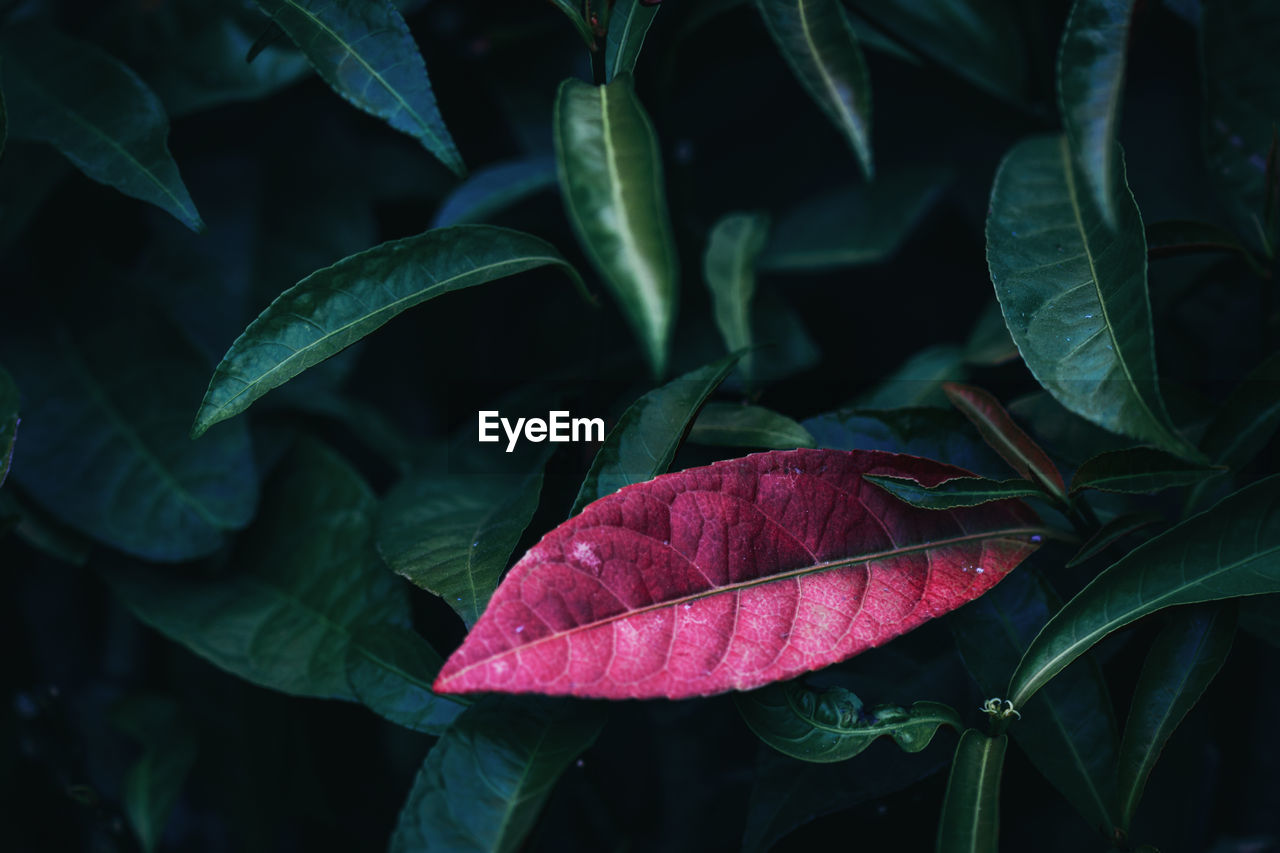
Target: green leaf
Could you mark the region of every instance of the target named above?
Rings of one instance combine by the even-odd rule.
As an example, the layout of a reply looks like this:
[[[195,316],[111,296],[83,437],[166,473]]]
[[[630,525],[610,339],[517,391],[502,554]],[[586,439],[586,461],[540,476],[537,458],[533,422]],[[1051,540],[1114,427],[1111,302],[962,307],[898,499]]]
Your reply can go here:
[[[659,4],[647,5],[638,0],[618,0],[610,13],[608,29],[605,46],[605,82],[611,81],[620,75],[633,72],[647,33],[660,8]]]
[[[1220,252],[1238,254],[1257,273],[1265,277],[1267,273],[1249,250],[1234,233],[1214,224],[1190,220],[1165,220],[1146,225],[1146,235],[1149,259],[1156,259],[1208,252]]]
[[[1197,465],[1153,448],[1137,447],[1124,450],[1107,452],[1093,457],[1082,464],[1075,472],[1071,485],[1071,493],[1086,489],[1125,493],[1152,493],[1170,488],[1191,485],[1224,472],[1225,468]]]
[[[1006,465],[977,435],[967,420],[953,410],[932,408],[903,408],[887,411],[845,409],[807,419],[802,424],[815,438],[819,448],[881,450],[929,458],[949,463],[973,472],[993,477],[1003,475],[1007,469]]]
[[[660,378],[666,371],[670,338],[677,305],[679,263],[667,209],[659,144],[653,126],[634,92],[630,75],[623,74],[605,86],[593,86],[574,79],[564,80],[557,93],[553,121],[559,181],[567,213],[583,249],[620,304],[624,314],[642,344],[654,375]]]
[[[814,437],[800,424],[784,415],[762,407],[712,401],[703,407],[688,435],[689,443],[726,447],[742,447],[776,449],[788,449],[817,446]]]
[[[485,225],[460,225],[381,244],[314,273],[280,295],[234,342],[215,371],[192,428],[192,437],[200,437],[211,426],[246,410],[256,399],[372,332],[403,311],[437,296],[551,264],[564,269],[578,285],[582,283],[576,272],[549,243],[521,232]]]
[[[563,770],[594,742],[604,722],[597,706],[578,703],[492,697],[475,704],[459,717],[429,752],[403,806],[389,848],[392,853],[417,853],[424,850],[474,851],[478,853],[510,853],[520,848]]]
[[[946,705],[934,702],[915,702],[909,710],[888,704],[867,709],[856,695],[842,687],[812,688],[796,681],[771,684],[761,689],[736,695],[737,706],[747,724],[763,742],[784,754],[805,761],[829,763],[847,760],[864,751],[879,737],[888,735],[907,753],[919,752],[927,747],[940,727],[946,725],[960,732],[963,726],[956,711]]]
[[[797,78],[811,97],[842,133],[854,151],[865,176],[870,180],[874,174],[871,141],[871,92],[869,76],[857,37],[840,0],[754,0],[771,36]]]
[[[454,173],[461,176],[467,171],[439,111],[424,62],[404,19],[391,0],[256,0],[257,4],[289,35],[332,89],[354,106],[387,122],[390,126],[416,139]]]
[[[316,443],[302,443],[283,464],[264,495],[263,509],[234,555],[235,573],[204,579],[130,565],[111,565],[102,570],[115,592],[138,618],[215,665],[256,684],[295,695],[354,700],[358,697],[347,680],[347,658],[356,635],[365,627],[382,625],[409,626],[409,609],[403,583],[382,568],[371,539],[376,501],[366,484],[346,462]]]
[[[1070,410],[1106,429],[1143,440],[1188,459],[1200,460],[1200,453],[1175,431],[1159,394],[1146,275],[1146,248],[1141,217],[1126,184],[1122,165],[1115,170],[1111,191],[1118,214],[1116,229],[1108,229],[1084,188],[1064,137],[1042,136],[1022,141],[1007,154],[995,178],[987,223],[987,256],[993,281],[1008,326],[1026,364],[1041,385]]]
[[[1101,212],[1106,226],[1114,228],[1119,222],[1118,204],[1113,189],[1117,167],[1117,136],[1133,0],[1075,0],[1068,18],[1058,57],[1058,102],[1065,132],[1072,151],[1078,159],[1084,183],[1092,196],[1092,207]]]
[[[430,687],[443,661],[431,646],[412,630],[393,624],[374,624],[358,629],[347,649],[345,663],[347,681],[355,698],[373,711],[394,723],[419,732],[439,736],[465,708],[465,699],[436,696]]]
[[[149,696],[132,696],[112,709],[112,718],[116,725],[137,740],[143,747],[143,753],[126,773],[122,793],[124,810],[144,850],[149,853],[157,848],[167,821],[197,756],[198,742],[193,732],[181,719],[176,703],[167,697]]]
[[[244,423],[215,431],[202,446],[190,443],[179,411],[208,370],[205,360],[169,325],[116,288],[112,307],[96,313],[92,330],[75,336],[65,327],[28,316],[10,317],[0,337],[0,353],[24,393],[22,440],[16,443],[12,476],[29,496],[59,521],[119,550],[150,560],[175,562],[205,556],[222,545],[226,531],[242,529],[253,518],[259,486],[249,436]]]
[[[378,514],[376,538],[378,550],[392,569],[416,585],[441,597],[470,627],[480,617],[499,582],[512,553],[537,508],[542,487],[544,458],[533,471],[524,474],[440,473],[428,468],[411,473],[384,498]]]
[[[975,506],[994,501],[1025,497],[1046,497],[1043,489],[1028,480],[1014,479],[1000,481],[977,477],[959,476],[929,488],[907,478],[867,475],[863,477],[897,498],[913,506],[929,509],[946,509]]]
[[[1052,457],[1061,461],[1065,467],[1073,467],[1100,453],[1132,447],[1132,442],[1124,437],[1104,429],[1070,411],[1046,391],[1039,390],[1010,401],[1007,408],[1017,421],[1025,425],[1038,443],[1052,451]]]
[[[1112,703],[1101,670],[1092,656],[1066,672],[1022,710],[1022,716],[1008,730],[1030,761],[1093,827],[1113,828],[1114,772],[1119,737]],[[1045,622],[1059,606],[1058,598],[1040,572],[1025,566],[987,594],[953,614],[950,620],[964,662],[985,696],[999,696],[1007,676]]]
[[[973,423],[982,437],[1011,467],[1025,478],[1039,484],[1044,491],[1062,501],[1066,499],[1066,489],[1062,476],[1046,452],[1020,428],[996,398],[981,388],[949,382],[941,387],[947,397],[958,410]]]
[[[1118,767],[1118,809],[1121,829],[1128,830],[1151,771],[1173,732],[1201,696],[1221,668],[1231,648],[1236,622],[1234,607],[1225,604],[1179,611],[1156,638],[1148,654],[1137,683],[1121,746]]]
[[[1234,493],[1210,509],[1187,520],[1139,547],[1096,577],[1047,624],[1028,649],[1011,680],[1007,695],[1019,707],[1057,674],[1106,635],[1160,609],[1176,605],[1280,591],[1280,476],[1271,476]]]
[[[588,504],[631,484],[647,481],[667,470],[681,442],[702,405],[733,369],[738,359],[736,353],[688,373],[640,397],[622,415],[597,453],[579,491],[570,514],[575,516]]]
[[[1090,559],[1128,535],[1153,524],[1162,523],[1164,519],[1160,514],[1143,512],[1117,516],[1104,524],[1081,546],[1077,552],[1065,565],[1069,568],[1079,565]]]
[[[999,791],[1007,740],[1006,736],[989,737],[974,729],[968,729],[961,736],[950,771],[939,824],[936,849],[940,853],[997,853],[999,824]]]
[[[21,27],[8,30],[0,43],[4,54],[5,92],[10,134],[17,138],[50,142],[87,176],[132,197],[157,205],[197,232],[204,227],[167,146],[168,120],[159,99],[133,71],[96,47],[42,27]]]
[[[987,304],[974,327],[964,347],[964,359],[967,364],[978,366],[998,366],[1017,359],[1019,354],[1006,326],[998,301],[993,300]]]
[[[12,377],[0,366],[0,487],[4,484],[11,466],[13,451],[20,420],[20,401],[18,389]]]
[[[433,219],[431,227],[438,228],[467,223],[483,222],[529,197],[555,185],[557,179],[555,161],[551,156],[536,156],[500,162],[475,171],[442,202]]]
[[[711,293],[716,325],[730,352],[747,349],[753,345],[752,305],[756,286],[755,263],[767,240],[769,229],[769,218],[764,214],[736,213],[721,218],[713,228],[703,258],[704,276]],[[747,351],[741,359],[741,370],[749,383],[754,376],[755,355]]]
[[[759,270],[774,272],[814,272],[882,262],[891,259],[939,195],[947,180],[947,173],[938,169],[919,168],[882,175],[873,183],[856,185],[816,196],[785,212],[778,220],[758,264]]]
[[[967,376],[962,349],[944,344],[928,347],[910,358],[871,390],[859,396],[856,402],[857,407],[862,409],[883,410],[922,406],[947,406],[947,399],[943,391],[944,382],[964,380]]]

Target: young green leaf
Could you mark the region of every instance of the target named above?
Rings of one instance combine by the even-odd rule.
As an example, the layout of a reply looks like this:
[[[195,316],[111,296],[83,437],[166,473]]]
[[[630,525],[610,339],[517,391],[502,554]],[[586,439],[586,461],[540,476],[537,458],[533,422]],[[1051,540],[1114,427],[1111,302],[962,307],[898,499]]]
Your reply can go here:
[[[308,441],[296,449],[265,492],[262,511],[231,561],[238,571],[211,579],[195,579],[140,566],[116,564],[103,568],[106,579],[123,602],[140,619],[212,663],[251,682],[294,695],[354,700],[356,696],[348,682],[346,658],[357,632],[371,625],[409,626],[410,613],[403,583],[381,568],[371,540],[376,499],[358,474],[332,452]]]
[[[659,3],[646,3],[641,0],[617,0],[610,14],[605,46],[605,83],[610,82],[619,75],[633,72],[649,28],[661,7]]]
[[[553,120],[559,180],[566,210],[583,249],[622,307],[623,313],[640,340],[655,376],[661,377],[666,371],[669,343],[677,302],[679,264],[667,208],[659,144],[651,123],[633,90],[630,76],[624,73],[605,86],[594,86],[569,78],[558,89]]]
[[[795,75],[813,100],[833,122],[851,146],[867,179],[871,180],[874,174],[871,140],[871,92],[869,76],[857,37],[840,0],[754,0],[772,38]]]
[[[1158,513],[1148,513],[1144,512],[1117,516],[1104,524],[1082,544],[1077,552],[1065,565],[1069,568],[1079,565],[1090,559],[1128,535],[1146,527],[1163,522],[1164,517]]]
[[[486,225],[460,225],[381,244],[314,273],[280,295],[234,342],[215,371],[192,428],[192,437],[201,437],[208,428],[245,410],[258,398],[367,335],[407,309],[435,297],[547,265],[559,266],[581,287],[579,275],[550,244],[524,233]]]
[[[1154,448],[1138,447],[1096,455],[1083,463],[1074,474],[1071,485],[1072,494],[1085,489],[1124,493],[1152,493],[1170,488],[1191,485],[1224,472],[1224,468],[1194,464]]]
[[[1047,453],[1022,430],[994,396],[977,387],[948,382],[941,387],[949,400],[972,422],[987,443],[1016,471],[1027,479],[1040,484],[1046,492],[1062,501],[1066,500],[1066,488],[1062,477]]]
[[[771,449],[787,449],[816,446],[815,439],[804,427],[790,418],[763,407],[712,401],[706,404],[699,413],[688,435],[689,443],[726,447],[747,447]]]
[[[446,197],[435,214],[431,225],[433,229],[459,224],[482,222],[535,194],[556,184],[555,159],[549,156],[535,156],[493,164],[475,171]]]
[[[416,853],[427,850],[485,851],[489,853],[513,853],[521,847],[560,775],[597,738],[604,721],[598,707],[581,703],[520,700],[495,696],[477,703],[462,714],[428,753],[403,806],[389,846],[390,853]]]
[[[1043,136],[1024,140],[1009,152],[998,171],[992,192],[986,231],[988,264],[1007,324],[1023,358],[1038,382],[1067,408],[1106,429],[1146,441],[1185,458],[1200,461],[1200,453],[1176,432],[1158,391],[1146,273],[1146,246],[1140,214],[1125,181],[1123,165],[1118,159],[1110,190],[1118,215],[1115,229],[1108,228],[1087,192],[1065,137]]]
[[[537,508],[542,487],[544,458],[533,471],[522,474],[452,473],[444,474],[428,469],[411,473],[384,498],[378,514],[376,536],[377,548],[392,569],[415,584],[441,597],[470,627],[479,618],[508,564],[509,558]]]
[[[1139,676],[1121,744],[1118,767],[1118,810],[1121,828],[1128,830],[1151,771],[1173,732],[1200,697],[1221,668],[1230,650],[1235,632],[1236,619],[1234,605],[1228,604],[1180,610],[1155,639]]]
[[[355,698],[367,707],[392,722],[418,732],[439,736],[466,707],[465,702],[433,694],[430,686],[443,661],[430,645],[412,630],[395,624],[372,624],[357,629],[347,649],[345,663],[347,682]]]
[[[711,394],[732,371],[738,359],[738,355],[731,355],[690,372],[642,396],[623,413],[597,453],[579,491],[570,514],[575,516],[588,504],[625,486],[645,481],[665,472],[699,410]]]
[[[989,737],[974,729],[968,729],[961,735],[949,776],[939,825],[936,848],[939,853],[996,853],[998,846],[999,822],[999,792],[1004,758],[1007,747],[1007,735]]]
[[[256,0],[257,4],[289,35],[332,89],[354,106],[387,122],[392,127],[414,138],[459,177],[467,171],[438,109],[424,61],[402,15],[391,0]]]
[[[1236,492],[1212,508],[1185,521],[1130,553],[1099,575],[1059,611],[1031,644],[1011,679],[1007,695],[1019,707],[1064,668],[1108,634],[1158,610],[1175,605],[1276,592],[1280,590],[1280,475],[1269,477]]]
[[[9,373],[0,366],[0,487],[4,484],[10,469],[17,431],[20,423],[20,401],[18,389]]]
[[[913,480],[886,476],[868,476],[867,479],[897,498],[913,506],[928,509],[946,509],[976,506],[994,501],[1025,497],[1044,497],[1044,491],[1037,485],[1027,480],[1015,479],[1000,481],[977,477],[960,476],[942,482],[932,487],[925,487]]]
[[[869,391],[862,394],[855,401],[859,409],[884,410],[923,406],[946,406],[943,387],[946,382],[968,378],[961,348],[948,344],[930,346],[911,357]]]
[[[1125,63],[1134,0],[1075,0],[1068,18],[1058,57],[1057,76],[1059,109],[1072,152],[1078,158],[1085,184],[1092,196],[1093,207],[1099,211],[1108,227],[1114,228],[1119,222],[1116,197],[1113,193],[1117,156],[1116,141],[1125,73]]]
[[[200,231],[204,226],[167,146],[168,119],[158,98],[132,70],[96,47],[43,27],[25,26],[8,30],[0,43],[4,53],[4,82],[9,131],[15,138],[50,142],[89,178],[164,209],[193,230]]]
[[[775,684],[736,696],[737,706],[747,724],[763,742],[782,753],[801,760],[822,763],[842,762],[863,752],[879,737],[889,736],[907,753],[919,752],[927,747],[940,727],[945,725],[961,732],[963,726],[956,711],[945,704],[934,702],[915,702],[909,710],[888,704],[866,709],[855,694],[841,687],[825,689],[810,688],[796,680]]]
[[[704,276],[711,293],[716,325],[730,352],[751,348],[753,343],[752,307],[756,284],[755,263],[767,240],[769,229],[769,218],[762,214],[737,213],[722,217],[713,228],[703,259]],[[753,378],[755,361],[753,352],[745,352],[741,361],[741,369],[748,382]]]
[[[145,853],[150,853],[157,848],[169,817],[197,756],[199,744],[193,731],[181,718],[176,703],[166,697],[140,695],[127,698],[111,710],[113,722],[142,745],[144,751],[125,774],[122,805]]]

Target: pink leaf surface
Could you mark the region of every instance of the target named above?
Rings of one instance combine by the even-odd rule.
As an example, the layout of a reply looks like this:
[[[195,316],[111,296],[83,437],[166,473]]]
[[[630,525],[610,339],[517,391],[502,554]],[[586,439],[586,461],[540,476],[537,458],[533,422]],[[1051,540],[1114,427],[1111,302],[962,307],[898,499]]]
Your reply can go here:
[[[883,643],[986,592],[1036,548],[1042,531],[1033,512],[1014,500],[944,511],[913,508],[863,480],[864,473],[913,478],[928,487],[967,471],[911,456],[872,451],[797,450],[762,453],[666,475],[616,491],[551,531],[512,568],[460,648],[446,662],[433,687],[441,693],[525,692],[607,698],[684,698],[752,688],[826,666]]]

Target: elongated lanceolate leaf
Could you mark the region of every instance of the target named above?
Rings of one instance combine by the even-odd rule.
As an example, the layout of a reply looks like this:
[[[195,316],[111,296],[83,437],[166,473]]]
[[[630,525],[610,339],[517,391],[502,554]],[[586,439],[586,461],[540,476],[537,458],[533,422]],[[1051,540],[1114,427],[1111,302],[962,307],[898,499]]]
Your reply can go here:
[[[520,848],[563,770],[594,742],[604,722],[598,708],[578,703],[520,700],[493,696],[468,709],[444,734],[428,754],[401,811],[389,848],[392,853],[415,853],[426,850],[466,851],[470,853],[510,853]]]
[[[415,138],[454,173],[462,176],[466,169],[439,112],[424,62],[404,19],[391,0],[256,0],[259,6],[289,35],[332,89],[356,107],[387,122],[390,126]]]
[[[1031,511],[1014,501],[960,510],[928,511],[906,506],[863,480],[863,474],[910,476],[929,486],[958,475],[958,469],[925,460],[879,453],[799,450],[763,453],[664,476],[605,497],[548,534],[513,567],[461,647],[447,661],[434,685],[438,692],[533,692],[614,698],[685,697],[752,688],[820,668],[883,643],[985,592],[1038,546],[1030,539],[1041,531]]]
[[[660,149],[653,127],[634,92],[629,74],[623,74],[604,86],[593,86],[571,78],[559,86],[553,120],[559,180],[568,215],[584,251],[610,288],[642,345],[654,374],[660,377],[666,370],[670,335],[676,311],[679,265],[666,204]]]
[[[1211,508],[1138,547],[1093,580],[1048,623],[1028,649],[1011,680],[1008,695],[1018,707],[1070,663],[1111,632],[1165,607],[1235,597],[1280,592],[1280,476],[1271,476],[1238,491]]]
[[[490,217],[545,189],[556,184],[556,167],[554,157],[538,156],[498,163],[475,171],[442,202],[433,219],[431,228],[439,228],[459,224],[485,221]]]
[[[50,142],[87,176],[125,194],[159,206],[197,232],[204,227],[167,147],[168,119],[158,98],[133,71],[96,47],[44,28],[27,26],[9,30],[0,41],[4,54],[4,83],[10,133],[16,138]]]
[[[1116,140],[1125,70],[1125,62],[1134,0],[1075,0],[1068,18],[1059,53],[1057,71],[1059,108],[1070,147],[1079,161],[1085,184],[1092,196],[1094,209],[1100,210],[1107,225],[1113,227],[1118,223],[1117,201],[1112,191],[1117,158]]]
[[[1153,493],[1164,489],[1195,484],[1207,478],[1222,474],[1226,469],[1194,464],[1158,450],[1140,447],[1104,453],[1089,459],[1078,468],[1073,477],[1071,487],[1073,493],[1087,488],[1122,493]]]
[[[893,496],[913,506],[926,509],[950,509],[958,507],[970,507],[1005,499],[1028,497],[1044,497],[1044,490],[1028,480],[1016,479],[1000,481],[978,477],[960,476],[943,481],[932,487],[926,487],[909,478],[899,478],[888,476],[868,476],[867,479]]]
[[[1164,519],[1161,514],[1144,512],[1117,516],[1104,524],[1082,544],[1077,552],[1066,564],[1066,568],[1071,568],[1092,558],[1128,535],[1149,526],[1162,523]]]
[[[802,760],[823,763],[844,761],[864,751],[879,737],[890,736],[905,752],[918,752],[927,747],[940,727],[945,725],[959,731],[963,728],[957,711],[938,702],[915,702],[909,710],[889,704],[866,709],[858,697],[844,688],[815,689],[796,682],[783,682],[736,696],[738,707],[748,725],[768,745],[787,755]]]
[[[535,471],[521,475],[469,473],[441,474],[429,469],[411,474],[385,497],[378,515],[376,540],[378,549],[392,569],[420,587],[440,596],[470,626],[479,618],[498,583],[512,552],[537,508],[543,480],[541,461]]]
[[[1007,735],[989,737],[973,728],[964,732],[957,747],[947,785],[939,826],[936,848],[937,853],[997,853],[999,832],[999,793],[1004,759],[1007,748]]]
[[[730,214],[718,221],[712,231],[703,259],[703,272],[712,297],[715,322],[728,350],[732,352],[752,347],[752,308],[756,285],[755,263],[768,238],[769,218],[762,214]],[[754,374],[754,354],[746,351],[740,361],[743,373],[749,382]]]
[[[660,3],[638,0],[618,0],[611,11],[605,46],[605,82],[609,82],[619,75],[633,71],[648,31],[660,8]]]
[[[706,404],[699,413],[688,436],[688,442],[715,446],[778,449],[790,449],[804,447],[816,447],[816,440],[805,428],[790,418],[763,407],[713,402]]]
[[[0,366],[0,487],[4,484],[10,469],[13,451],[20,420],[20,403],[18,389],[11,376]]]
[[[374,624],[357,630],[347,648],[345,665],[348,684],[356,699],[375,712],[394,723],[419,732],[439,736],[466,707],[464,703],[452,698],[436,696],[430,686],[443,661],[431,646],[412,630],[396,624]]]
[[[755,0],[756,5],[773,39],[797,78],[811,97],[835,124],[855,152],[864,175],[870,180],[874,174],[871,141],[871,92],[869,76],[858,40],[840,0]]]
[[[1155,640],[1145,662],[1135,690],[1131,709],[1127,719],[1118,764],[1118,785],[1120,824],[1127,832],[1152,769],[1173,732],[1204,692],[1224,663],[1232,645],[1236,622],[1234,606],[1229,603],[1179,611]]]
[[[365,483],[342,459],[316,444],[306,443],[295,450],[264,495],[262,511],[231,562],[235,573],[208,579],[191,579],[138,566],[113,565],[103,571],[115,592],[138,618],[218,666],[256,684],[295,695],[355,700],[347,675],[347,657],[356,634],[366,627],[380,625],[409,626],[409,611],[404,584],[380,566],[371,538],[376,501]],[[371,650],[370,660],[382,660]]]
[[[589,503],[629,485],[642,482],[666,472],[681,442],[702,405],[731,372],[737,361],[737,355],[732,355],[688,373],[641,397],[624,412],[596,455],[575,500],[571,515],[576,515]]]
[[[560,266],[581,286],[577,273],[550,244],[524,233],[488,225],[460,225],[385,243],[315,272],[278,296],[232,345],[216,369],[192,428],[193,438],[202,435],[210,426],[244,411],[259,397],[367,335],[405,310],[437,296],[547,265]]]
[[[1084,185],[1064,136],[1033,137],[1016,145],[1004,159],[993,186],[987,224],[987,256],[992,278],[1007,324],[1023,358],[1037,380],[1068,409],[1109,430],[1152,443],[1179,456],[1199,460],[1199,452],[1176,432],[1159,397],[1146,275],[1146,247],[1140,214],[1128,189],[1120,159],[1110,189],[1118,215],[1114,229],[1106,226]]]
[[[948,398],[974,425],[987,443],[1015,470],[1025,478],[1040,483],[1048,493],[1065,500],[1066,488],[1061,475],[1047,453],[1019,427],[995,397],[980,388],[949,382],[941,386]]]

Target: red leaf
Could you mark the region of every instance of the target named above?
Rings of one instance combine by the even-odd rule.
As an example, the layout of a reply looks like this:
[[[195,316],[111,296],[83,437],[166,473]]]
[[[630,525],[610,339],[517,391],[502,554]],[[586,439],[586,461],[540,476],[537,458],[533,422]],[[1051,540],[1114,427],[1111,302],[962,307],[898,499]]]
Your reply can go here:
[[[948,398],[976,427],[984,440],[1015,470],[1025,478],[1039,483],[1062,502],[1066,502],[1066,487],[1061,475],[1047,453],[1024,431],[1017,425],[1007,411],[994,396],[980,388],[953,382],[945,382],[942,387]]]
[[[861,478],[866,474],[909,477],[928,487],[967,471],[911,456],[872,451],[797,450],[762,453],[667,475],[618,490],[551,531],[512,568],[460,648],[446,662],[433,687],[441,693],[528,692],[610,698],[690,697],[751,688],[826,666],[883,643],[984,593],[1035,549],[1042,531],[1033,512],[1017,500],[944,511],[911,508]]]

